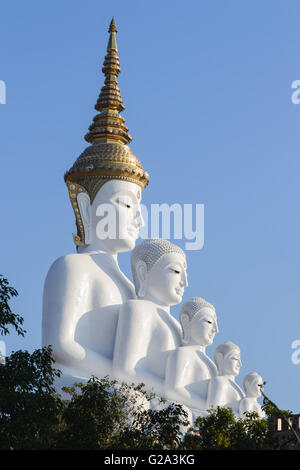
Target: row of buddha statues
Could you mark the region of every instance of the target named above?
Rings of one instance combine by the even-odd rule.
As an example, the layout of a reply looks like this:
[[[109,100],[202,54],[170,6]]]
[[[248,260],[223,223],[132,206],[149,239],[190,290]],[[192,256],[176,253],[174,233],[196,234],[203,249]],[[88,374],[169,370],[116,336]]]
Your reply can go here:
[[[243,416],[246,411],[255,411],[262,417],[263,413],[257,399],[261,394],[262,378],[255,372],[248,374],[243,380],[244,392],[236,382],[241,367],[240,348],[229,341],[215,347],[213,360],[206,354],[206,347],[211,346],[218,331],[216,311],[213,305],[201,297],[192,298],[182,303],[184,292],[188,285],[186,254],[181,248],[168,240],[157,238],[145,239],[136,244],[136,240],[141,223],[139,188],[133,183],[112,180],[105,183],[92,203],[84,209],[90,232],[90,246],[78,248],[78,252],[61,257],[51,267],[45,282],[43,324],[43,344],[52,346],[57,368],[63,372],[61,385],[70,385],[76,381],[88,379],[91,374],[100,378],[106,375],[129,382],[143,383],[158,394],[188,407],[194,415],[205,414],[210,407],[225,406],[232,408],[236,416]],[[97,236],[96,210],[105,201],[114,204],[120,213],[127,213],[120,220],[126,221],[121,238],[100,240]],[[133,283],[121,272],[117,259],[117,253],[131,250],[131,266]],[[179,321],[171,314],[170,307],[180,304]]]
[[[78,231],[73,236],[77,252],[60,257],[51,265],[45,281],[43,300],[42,346],[51,346],[56,367],[62,374],[56,385],[59,392],[63,386],[86,380],[93,376],[100,378],[108,375],[118,380],[144,384],[158,395],[186,406],[194,416],[206,413],[210,407],[223,406],[231,407],[237,416],[243,416],[245,411],[255,411],[263,415],[261,408],[257,401],[261,390],[262,378],[254,372],[244,377],[244,392],[235,381],[241,366],[239,346],[228,341],[216,347],[213,361],[206,353],[206,347],[211,345],[218,330],[216,312],[212,304],[200,297],[192,298],[182,304],[184,292],[188,285],[186,255],[180,247],[164,239],[146,239],[136,244],[143,221],[141,206],[141,193],[149,182],[149,175],[128,145],[131,140],[125,120],[119,113],[125,109],[117,82],[120,67],[116,37],[117,29],[114,19],[110,22],[107,50],[102,70],[105,77],[95,108],[99,112],[94,118],[85,139],[89,144],[64,176]],[[131,252],[132,282],[121,270],[118,263],[118,254]],[[171,307],[180,304],[179,320],[171,313]],[[113,214],[112,220],[107,216]]]

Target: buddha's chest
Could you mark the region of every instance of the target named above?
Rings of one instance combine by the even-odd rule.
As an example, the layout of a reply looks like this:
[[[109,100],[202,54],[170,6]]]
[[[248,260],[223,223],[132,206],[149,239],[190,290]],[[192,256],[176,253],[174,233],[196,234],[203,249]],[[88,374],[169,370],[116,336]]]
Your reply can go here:
[[[153,333],[152,342],[151,346],[160,351],[168,351],[173,349],[177,347],[180,343],[180,328],[176,320],[170,316],[166,315],[155,315],[155,320],[153,324]]]
[[[89,307],[92,309],[96,309],[118,304],[119,305],[125,303],[126,301],[135,297],[134,289],[132,283],[119,271],[112,269],[96,269],[96,266],[89,274],[89,290],[88,295]]]

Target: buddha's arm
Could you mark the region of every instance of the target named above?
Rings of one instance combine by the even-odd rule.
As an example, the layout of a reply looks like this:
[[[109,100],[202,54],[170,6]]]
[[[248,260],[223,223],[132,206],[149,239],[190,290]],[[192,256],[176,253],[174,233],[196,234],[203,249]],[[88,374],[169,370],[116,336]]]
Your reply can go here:
[[[149,343],[151,336],[151,315],[148,315],[143,309],[139,310],[138,300],[134,303],[130,301],[121,306],[118,320],[115,344],[114,353],[113,366],[114,370],[122,379],[135,378],[137,374],[136,368],[138,361],[146,356]]]
[[[190,394],[185,388],[187,381],[187,377],[189,362],[184,353],[183,354],[179,347],[174,350],[170,351],[166,364],[165,384],[167,395],[175,398],[181,396],[186,398],[190,398]]]
[[[56,261],[50,269],[45,282],[43,305],[43,345],[52,345],[54,359],[58,362],[67,366],[86,371],[88,375],[102,376],[109,372],[109,361],[105,358],[94,352],[81,346],[75,339],[75,332],[77,323],[84,309],[89,291],[88,287],[89,281],[88,276],[80,272],[78,265],[74,266],[72,258],[65,257]]]
[[[186,388],[190,381],[189,378],[191,374],[191,369],[193,366],[190,355],[184,348],[178,348],[173,351],[171,351],[167,360],[165,381],[166,393],[169,397],[179,401],[182,399],[186,405],[196,408],[203,409],[206,401],[199,395],[191,391]]]
[[[256,412],[260,418],[265,417],[265,414],[261,407],[255,398],[251,398],[245,397],[240,400],[239,411],[239,415],[241,418],[245,418],[245,413],[248,412]]]
[[[164,381],[150,371],[147,366],[151,360],[149,353],[151,342],[155,333],[153,329],[153,317],[152,312],[149,312],[142,303],[137,300],[132,300],[121,306],[119,314],[114,353],[113,368],[114,374],[119,380],[132,381],[136,383],[144,383],[148,391],[154,391],[158,395],[164,395]]]
[[[189,364],[189,361],[185,354],[182,352],[180,348],[176,348],[176,349],[170,352],[167,360],[166,367],[166,372],[165,381],[168,386],[173,389],[179,389],[184,388],[187,382],[187,376]]]
[[[253,411],[253,404],[249,399],[245,398],[244,398],[240,400],[239,410],[239,414],[241,418],[245,418],[245,417],[244,413],[249,411]]]
[[[212,407],[216,408],[218,406],[223,406],[226,402],[226,395],[228,386],[225,378],[221,376],[217,376],[219,377],[214,377],[209,381],[207,399],[206,409],[208,409]]]

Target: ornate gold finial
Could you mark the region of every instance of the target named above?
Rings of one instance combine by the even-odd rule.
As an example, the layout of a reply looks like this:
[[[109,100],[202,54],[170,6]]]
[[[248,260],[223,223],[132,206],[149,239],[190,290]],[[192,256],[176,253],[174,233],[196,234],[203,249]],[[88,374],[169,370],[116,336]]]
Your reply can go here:
[[[116,37],[117,29],[116,24],[114,18],[112,18],[108,32],[110,33],[110,36],[107,48],[107,51],[113,50],[116,52],[118,51],[117,46]]]
[[[85,138],[88,142],[93,143],[101,140],[105,142],[116,141],[120,141],[125,144],[129,143],[133,139],[128,133],[128,128],[125,124],[125,119],[118,114],[125,109],[117,82],[117,78],[121,70],[117,49],[116,35],[117,31],[116,25],[114,19],[112,19],[109,29],[110,36],[107,48],[107,52],[103,66],[102,71],[106,77],[97,102],[94,108],[101,113],[95,116],[92,124],[89,128],[89,131]]]
[[[110,35],[107,47],[107,51],[102,70],[105,76],[105,80],[95,107],[99,112],[94,118],[85,139],[90,144],[78,158],[71,169],[65,173],[65,181],[68,187],[70,198],[76,218],[77,230],[74,240],[77,245],[85,245],[85,239],[84,230],[77,199],[79,192],[86,192],[89,196],[92,203],[101,186],[109,179],[119,179],[137,183],[143,190],[149,181],[149,175],[143,169],[139,160],[132,152],[128,144],[132,139],[128,132],[128,128],[125,124],[125,120],[119,113],[125,109],[117,82],[117,78],[121,70],[119,61],[116,37],[117,29],[115,21],[113,18],[108,31]]]
[[[110,26],[108,32],[111,33],[117,33],[117,29],[116,24],[114,18],[114,16],[111,21]]]

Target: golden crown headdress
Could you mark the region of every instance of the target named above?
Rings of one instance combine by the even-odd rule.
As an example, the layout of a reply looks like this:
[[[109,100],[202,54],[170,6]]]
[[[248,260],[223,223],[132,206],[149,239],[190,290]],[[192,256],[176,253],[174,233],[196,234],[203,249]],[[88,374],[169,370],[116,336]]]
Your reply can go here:
[[[117,77],[121,71],[120,66],[116,38],[117,28],[113,18],[108,31],[110,35],[102,71],[106,77],[95,108],[99,113],[94,118],[88,132],[85,136],[85,140],[91,144],[77,159],[71,169],[66,172],[64,177],[67,185],[72,206],[76,217],[77,233],[74,237],[75,245],[85,245],[84,227],[77,201],[78,194],[83,192],[88,194],[92,203],[101,186],[108,180],[119,179],[136,183],[144,190],[149,181],[149,175],[143,169],[139,160],[132,152],[128,144],[133,139],[128,133],[128,128],[125,124],[125,120],[119,113],[125,109],[117,82]]]

